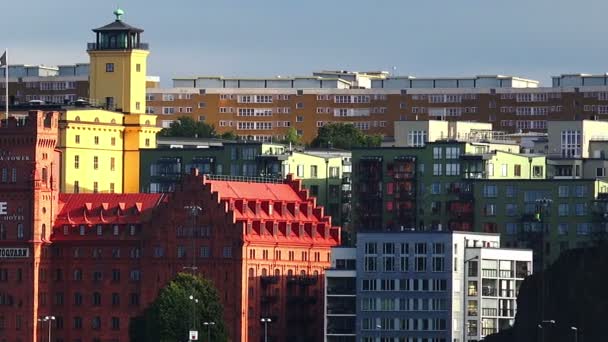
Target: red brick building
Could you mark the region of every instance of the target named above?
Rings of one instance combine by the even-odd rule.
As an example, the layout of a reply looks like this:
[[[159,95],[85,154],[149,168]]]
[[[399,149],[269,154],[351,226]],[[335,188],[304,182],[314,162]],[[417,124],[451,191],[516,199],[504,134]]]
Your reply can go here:
[[[61,194],[57,192],[59,156],[54,150],[57,134],[57,114],[32,112],[25,122],[8,121],[0,129],[0,321],[0,341],[37,341],[47,333],[47,324],[38,322],[39,316],[54,315],[53,340],[65,342],[84,341],[128,341],[129,319],[140,313],[155,299],[158,292],[175,274],[193,265],[218,288],[224,307],[224,320],[232,341],[261,341],[261,317],[272,317],[269,341],[321,341],[323,315],[322,290],[323,271],[329,264],[330,247],[339,244],[340,232],[296,180],[288,179],[283,183],[261,183],[219,178],[207,179],[195,174],[185,178],[180,188],[173,194]],[[201,211],[193,211],[185,207],[198,207]]]

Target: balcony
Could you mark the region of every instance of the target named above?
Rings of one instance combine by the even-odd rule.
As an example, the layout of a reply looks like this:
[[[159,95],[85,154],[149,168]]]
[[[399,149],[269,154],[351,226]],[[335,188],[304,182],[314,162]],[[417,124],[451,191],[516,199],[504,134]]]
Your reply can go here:
[[[482,316],[498,316],[498,309],[494,308],[482,308]]]
[[[482,296],[486,296],[495,297],[497,296],[497,289],[493,287],[483,287],[482,290]]]
[[[498,271],[495,269],[482,269],[482,277],[495,278],[499,277],[498,276]]]
[[[287,279],[287,283],[290,284],[298,284],[302,286],[306,286],[313,285],[317,283],[317,277],[315,276],[289,276]]]
[[[514,271],[510,270],[500,270],[499,273],[500,277],[503,278],[513,278],[514,276]]]
[[[87,51],[106,50],[125,50],[130,49],[149,50],[149,43],[136,43],[131,47],[122,46],[118,44],[112,45],[106,45],[98,44],[95,42],[91,42],[87,43]]]
[[[497,328],[482,328],[482,336],[485,336],[493,334],[498,332]]]
[[[277,276],[262,276],[260,277],[262,284],[263,285],[267,285],[278,284],[279,282],[279,277]]]

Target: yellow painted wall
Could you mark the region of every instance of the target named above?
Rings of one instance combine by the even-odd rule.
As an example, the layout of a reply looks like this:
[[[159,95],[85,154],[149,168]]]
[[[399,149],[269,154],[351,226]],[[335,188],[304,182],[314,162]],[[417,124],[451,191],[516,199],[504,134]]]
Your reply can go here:
[[[90,59],[90,98],[100,104],[105,104],[105,97],[114,97],[115,108],[120,110],[125,113],[145,113],[146,101],[145,102],[146,88],[146,62],[149,52],[144,50],[130,50],[126,51],[106,50],[94,50],[89,51]],[[114,72],[106,72],[106,63],[114,63]],[[137,64],[141,65],[138,72],[136,67]],[[139,108],[136,106],[139,102]]]
[[[133,193],[140,192],[139,183],[140,158],[139,149],[147,149],[156,148],[156,134],[161,130],[156,125],[156,116],[145,114],[128,114],[124,116],[125,123],[124,140],[124,163],[125,167],[124,174],[124,193]]]
[[[68,110],[60,114],[59,148],[62,153],[61,182],[60,191],[73,194],[75,181],[79,182],[79,192],[84,193],[94,192],[94,182],[98,182],[98,192],[111,192],[110,184],[114,183],[114,192],[119,193],[123,191],[123,133],[124,129],[123,122],[123,114],[96,109],[86,109],[82,110]],[[94,169],[94,157],[98,157],[98,168]],[[79,157],[78,168],[75,162],[75,156]],[[111,158],[114,158],[114,169],[111,168]],[[98,136],[98,143],[94,140]],[[114,144],[111,143],[114,137]]]

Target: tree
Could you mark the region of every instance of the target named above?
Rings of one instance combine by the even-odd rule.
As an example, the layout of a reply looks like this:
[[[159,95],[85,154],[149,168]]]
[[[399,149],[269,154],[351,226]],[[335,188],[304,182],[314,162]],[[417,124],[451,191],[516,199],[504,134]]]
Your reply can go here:
[[[237,136],[234,131],[229,131],[221,134],[221,138],[227,140],[237,140]]]
[[[376,135],[368,135],[364,134],[352,124],[332,123],[319,128],[317,137],[312,141],[311,146],[316,147],[327,147],[329,146],[344,149],[350,149],[354,147],[373,147],[380,146],[382,138]]]
[[[228,341],[223,320],[223,309],[217,291],[211,282],[201,277],[184,273],[180,273],[161,290],[157,298],[144,312],[141,316],[133,318],[129,327],[130,339],[135,342],[143,341],[166,342],[188,341],[188,332],[194,325],[199,332],[199,336],[207,336],[207,328],[202,323],[214,321],[215,325],[211,327],[212,341]],[[190,296],[198,300],[198,302],[191,300]]]
[[[292,127],[288,129],[284,139],[280,141],[282,142],[280,143],[287,144],[297,145],[301,144],[301,140],[295,128]]]
[[[219,137],[213,125],[209,125],[205,123],[200,121],[196,121],[190,117],[182,116],[172,123],[169,128],[165,128],[160,131],[160,136],[175,137],[187,137],[210,138],[214,138]]]

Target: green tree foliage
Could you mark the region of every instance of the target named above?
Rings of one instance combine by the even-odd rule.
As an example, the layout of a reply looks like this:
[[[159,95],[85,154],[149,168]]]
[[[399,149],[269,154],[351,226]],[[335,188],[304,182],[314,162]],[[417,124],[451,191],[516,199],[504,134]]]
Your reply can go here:
[[[172,123],[169,128],[162,129],[159,134],[162,136],[171,137],[187,137],[210,138],[236,139],[234,132],[227,132],[220,135],[216,131],[214,126],[200,121],[196,121],[190,117],[182,116]]]
[[[211,328],[211,337],[213,341],[228,341],[223,320],[223,309],[217,291],[209,281],[200,277],[180,272],[169,284],[159,292],[159,296],[144,312],[141,316],[132,319],[129,329],[131,341],[136,342],[180,342],[188,340],[188,331],[195,325],[199,333],[199,340],[206,340],[208,328],[202,323],[212,321],[216,323]],[[198,303],[190,299],[190,295],[198,299]]]
[[[292,128],[289,128],[286,134],[284,139],[280,143],[286,144],[299,145],[301,144],[301,140],[299,134],[298,136],[297,131],[295,128],[291,127]]]
[[[335,148],[348,149],[346,150],[356,147],[373,147],[380,146],[382,139],[380,136],[374,135],[367,135],[363,133],[352,124],[334,123],[325,125],[323,127],[319,128],[317,137],[312,141],[311,146],[316,147],[326,147],[330,146]]]

